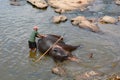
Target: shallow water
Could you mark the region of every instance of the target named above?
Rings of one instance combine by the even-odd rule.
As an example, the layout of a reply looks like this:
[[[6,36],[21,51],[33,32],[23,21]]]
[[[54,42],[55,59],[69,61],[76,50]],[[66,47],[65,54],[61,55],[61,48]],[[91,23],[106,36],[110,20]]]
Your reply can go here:
[[[55,13],[53,9],[49,7],[45,10],[43,10],[37,9],[33,7],[25,1],[24,0],[20,0],[21,6],[13,6],[9,4],[9,0],[0,0],[0,53],[0,72],[1,70],[0,76],[1,80],[72,80],[74,79],[76,75],[78,75],[87,71],[96,70],[101,72],[105,74],[101,76],[99,77],[104,78],[105,75],[107,75],[119,72],[120,62],[119,64],[120,56],[120,26],[120,22],[116,24],[118,25],[110,24],[102,24],[98,23],[99,26],[101,30],[104,34],[100,34],[91,32],[74,26],[70,23],[70,19],[79,15],[83,15],[87,17],[95,17],[97,18],[106,15],[114,16],[115,17],[120,15],[120,6],[115,5],[113,1],[111,0],[97,0],[94,4],[89,6],[89,11],[79,12],[81,11],[73,11],[65,13],[63,14],[68,17],[68,21],[64,23],[57,24],[53,24],[51,20],[54,15],[60,15],[56,13]],[[63,65],[66,69],[67,70],[68,76],[60,77],[51,73],[51,68],[55,65],[53,61],[50,57],[44,57],[41,61],[37,62],[38,63],[33,62],[32,58],[29,58],[28,39],[34,25],[38,25],[39,27],[39,33],[48,34],[56,34],[61,35],[65,34],[64,37],[65,42],[69,44],[74,45],[82,44],[84,47],[80,49],[79,47],[76,51],[72,53],[82,60],[84,64],[81,63],[79,64],[72,62],[66,61],[68,62],[63,63]],[[93,53],[93,58],[89,60],[89,53]]]

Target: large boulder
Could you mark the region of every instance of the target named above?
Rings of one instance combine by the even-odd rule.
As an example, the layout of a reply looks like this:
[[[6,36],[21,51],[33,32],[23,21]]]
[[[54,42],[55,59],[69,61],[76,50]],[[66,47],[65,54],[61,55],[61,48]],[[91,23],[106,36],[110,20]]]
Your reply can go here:
[[[66,72],[64,68],[57,66],[59,67],[55,66],[57,67],[53,67],[51,71],[53,72],[51,73],[53,73],[60,76],[65,76],[66,74]]]
[[[63,15],[58,15],[60,16],[55,16],[53,17],[53,21],[54,23],[58,23],[63,22],[67,20],[67,17]]]
[[[120,5],[120,0],[115,0],[115,3],[118,5]]]
[[[116,18],[109,16],[102,16],[104,17],[100,18],[100,22],[102,23],[106,23],[115,24],[118,20]]]
[[[38,8],[43,9],[48,7],[48,5],[46,1],[44,0],[28,0],[26,1],[32,4],[32,5]]]
[[[89,29],[94,32],[99,32],[99,27],[93,23],[89,22],[91,21],[85,20],[83,22],[82,20],[79,24],[79,26],[80,28]]]
[[[74,25],[81,27],[79,28],[89,29],[94,32],[99,32],[99,28],[96,24],[92,23],[94,22],[93,19],[87,19],[87,18],[83,16],[79,16],[75,18],[73,18],[71,19],[71,23]]]
[[[86,9],[89,4],[93,1],[95,0],[48,0],[49,5],[55,8],[56,9],[61,9],[67,11],[75,10],[78,9],[82,11]]]
[[[81,21],[86,20],[88,20],[83,16],[78,16],[76,17],[71,19],[71,23],[74,25],[78,25]]]

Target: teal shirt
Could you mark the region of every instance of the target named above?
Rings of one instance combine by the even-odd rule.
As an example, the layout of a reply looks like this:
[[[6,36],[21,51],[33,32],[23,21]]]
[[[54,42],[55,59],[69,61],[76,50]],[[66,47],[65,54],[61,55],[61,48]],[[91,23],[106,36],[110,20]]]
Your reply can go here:
[[[34,42],[35,42],[36,37],[38,34],[38,32],[37,31],[33,31],[30,36],[29,41]]]

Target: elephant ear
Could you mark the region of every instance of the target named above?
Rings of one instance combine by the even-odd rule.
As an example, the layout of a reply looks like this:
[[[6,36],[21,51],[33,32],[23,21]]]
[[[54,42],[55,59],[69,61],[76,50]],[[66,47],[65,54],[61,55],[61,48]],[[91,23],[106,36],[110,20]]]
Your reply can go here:
[[[76,46],[74,46],[66,44],[57,44],[60,46],[65,50],[71,52],[75,50],[79,47],[80,47],[80,45]]]

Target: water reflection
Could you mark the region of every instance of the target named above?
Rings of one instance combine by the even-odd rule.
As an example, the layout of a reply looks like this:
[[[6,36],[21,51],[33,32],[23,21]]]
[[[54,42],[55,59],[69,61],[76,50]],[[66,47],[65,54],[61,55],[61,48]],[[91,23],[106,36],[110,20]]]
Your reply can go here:
[[[29,58],[32,58],[36,60],[37,58],[37,57],[36,53],[37,55],[36,51],[34,51],[30,50],[29,53]]]

